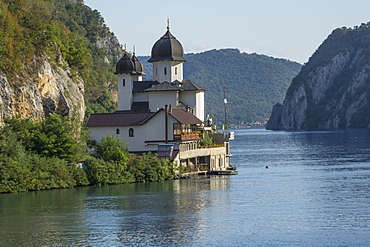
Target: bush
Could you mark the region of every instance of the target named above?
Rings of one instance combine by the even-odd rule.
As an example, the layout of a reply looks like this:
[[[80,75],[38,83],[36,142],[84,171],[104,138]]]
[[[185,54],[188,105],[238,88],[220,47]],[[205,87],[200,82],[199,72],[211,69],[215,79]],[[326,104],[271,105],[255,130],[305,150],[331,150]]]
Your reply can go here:
[[[85,169],[86,174],[89,181],[91,185],[119,184],[129,183],[134,182],[132,175],[127,172],[124,166],[118,163],[114,162],[108,162],[101,159],[97,159],[92,157],[86,160]]]
[[[174,178],[174,167],[172,162],[166,159],[159,159],[156,154],[147,153],[149,154],[143,154],[143,156],[137,156],[129,161],[129,171],[134,177],[136,182],[147,182],[160,181]]]

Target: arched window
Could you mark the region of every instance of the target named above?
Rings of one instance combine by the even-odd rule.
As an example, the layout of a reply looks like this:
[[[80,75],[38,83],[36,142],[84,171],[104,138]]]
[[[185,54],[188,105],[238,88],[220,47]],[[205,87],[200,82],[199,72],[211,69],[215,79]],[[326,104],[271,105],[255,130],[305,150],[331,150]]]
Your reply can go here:
[[[116,130],[116,134],[119,135],[120,133],[120,129],[117,128]]]
[[[164,75],[167,75],[167,68],[165,66],[164,71]]]
[[[134,137],[134,130],[135,129],[131,128],[129,130],[129,137]]]

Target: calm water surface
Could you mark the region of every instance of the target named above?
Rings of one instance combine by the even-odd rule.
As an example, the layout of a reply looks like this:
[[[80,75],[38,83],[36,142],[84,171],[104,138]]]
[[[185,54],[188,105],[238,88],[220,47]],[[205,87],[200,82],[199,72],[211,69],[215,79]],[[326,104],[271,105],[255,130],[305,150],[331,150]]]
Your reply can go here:
[[[301,132],[277,132],[262,130],[235,130],[236,139],[231,143],[233,155],[232,162],[239,169],[239,176],[218,176],[154,183],[93,187],[0,195],[0,246],[370,246],[370,130],[352,130]]]

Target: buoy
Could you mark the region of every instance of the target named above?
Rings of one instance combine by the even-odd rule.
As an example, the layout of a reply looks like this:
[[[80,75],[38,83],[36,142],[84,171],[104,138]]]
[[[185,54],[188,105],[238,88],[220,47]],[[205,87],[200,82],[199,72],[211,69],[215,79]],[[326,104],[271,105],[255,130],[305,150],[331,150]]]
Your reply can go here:
[[[268,167],[270,166],[265,166],[266,169],[270,168]]]

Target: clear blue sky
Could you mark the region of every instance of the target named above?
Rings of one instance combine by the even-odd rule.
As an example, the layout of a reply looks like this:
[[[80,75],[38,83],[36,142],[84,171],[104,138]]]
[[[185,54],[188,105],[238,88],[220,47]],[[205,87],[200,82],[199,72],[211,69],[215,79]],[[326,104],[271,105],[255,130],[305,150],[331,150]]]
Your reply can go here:
[[[132,46],[135,45],[137,55],[150,55],[153,44],[166,32],[167,18],[170,19],[171,32],[182,44],[186,53],[192,52],[197,53],[208,50],[226,48],[237,48],[243,52],[263,54],[280,58],[284,58],[302,63],[307,62],[310,56],[335,28],[344,26],[351,27],[370,21],[370,0],[188,0],[184,1],[173,0],[85,0],[85,4],[99,11],[104,18],[107,25],[118,38],[121,44],[127,44],[127,50],[132,51]]]

